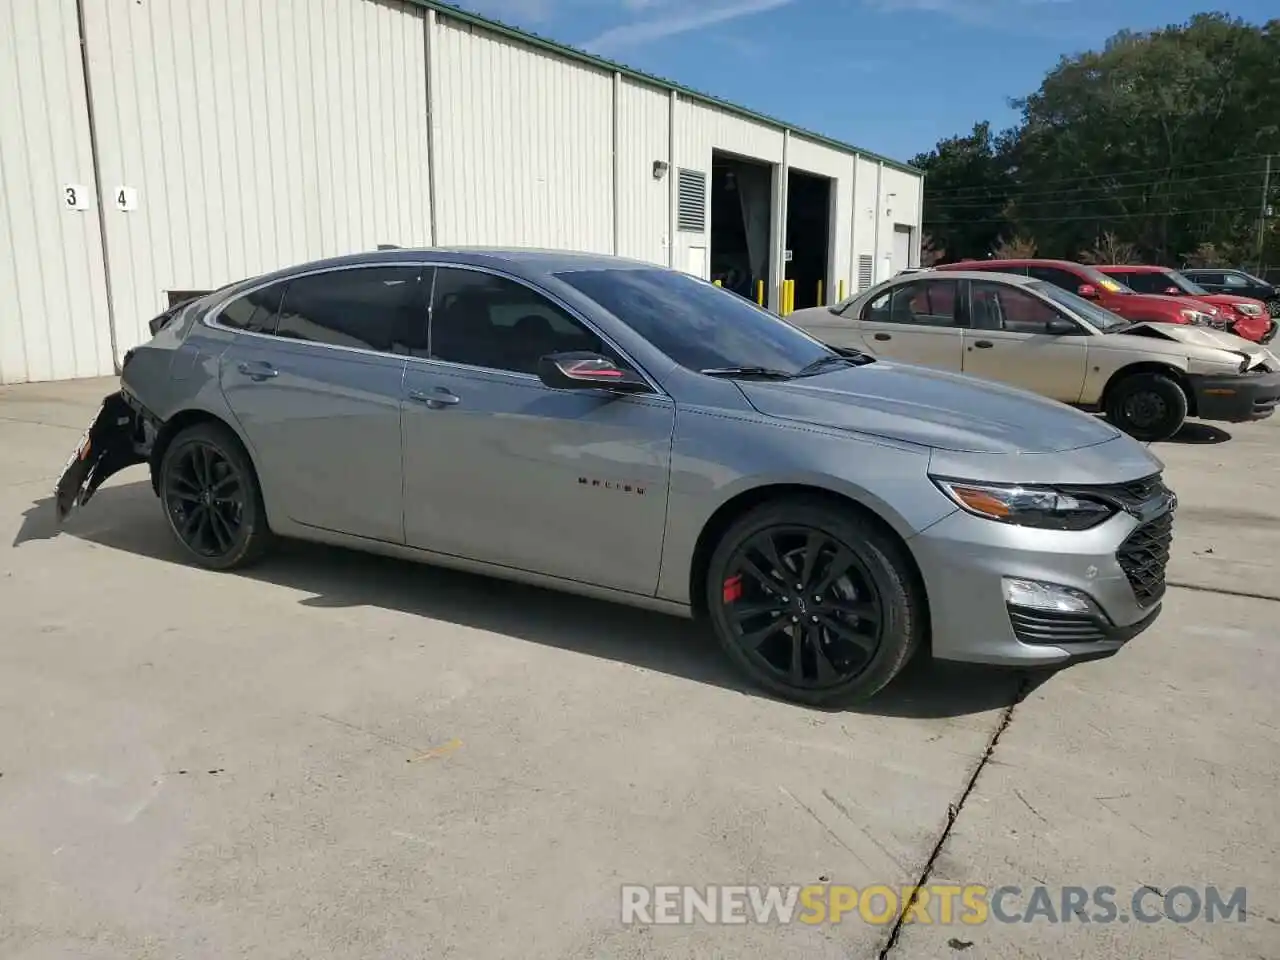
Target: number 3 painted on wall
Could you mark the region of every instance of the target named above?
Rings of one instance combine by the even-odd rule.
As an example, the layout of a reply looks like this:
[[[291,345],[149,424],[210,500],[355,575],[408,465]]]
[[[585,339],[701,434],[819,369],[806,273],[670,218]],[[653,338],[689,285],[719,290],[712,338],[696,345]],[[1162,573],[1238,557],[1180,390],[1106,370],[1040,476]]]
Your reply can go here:
[[[77,187],[70,186],[65,188],[64,196],[66,205],[73,208],[77,207],[79,201]]]

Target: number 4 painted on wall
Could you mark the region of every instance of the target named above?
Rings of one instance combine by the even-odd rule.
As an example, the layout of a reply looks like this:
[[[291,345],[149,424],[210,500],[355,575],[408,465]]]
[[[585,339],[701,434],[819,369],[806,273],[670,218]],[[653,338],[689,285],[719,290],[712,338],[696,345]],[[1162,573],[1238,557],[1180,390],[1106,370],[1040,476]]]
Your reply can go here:
[[[130,211],[136,209],[138,204],[138,192],[135,188],[123,186],[117,186],[114,192],[114,202],[117,209],[124,212]]]

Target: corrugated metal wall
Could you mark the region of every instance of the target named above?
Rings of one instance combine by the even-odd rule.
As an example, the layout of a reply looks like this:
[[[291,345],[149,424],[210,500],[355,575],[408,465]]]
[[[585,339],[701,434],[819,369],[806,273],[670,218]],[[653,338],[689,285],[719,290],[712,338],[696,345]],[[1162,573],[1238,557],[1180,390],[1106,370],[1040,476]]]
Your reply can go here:
[[[113,373],[105,274],[101,250],[98,200],[94,195],[94,176],[75,0],[0,0],[0,247],[0,306],[0,383],[96,376]],[[71,209],[66,200],[89,204],[85,209]],[[65,193],[73,185],[74,199]]]
[[[667,264],[670,223],[669,181],[654,179],[653,166],[657,160],[673,166],[670,148],[670,93],[620,77],[618,112],[618,255]]]
[[[120,186],[138,190],[137,209],[125,212],[106,204],[105,219],[118,350],[122,351],[147,338],[146,321],[165,306],[166,290],[208,289],[294,262],[370,248],[381,242],[420,244],[430,242],[426,117],[427,109],[423,10],[400,3],[341,0],[220,0],[203,4],[184,0],[86,0],[86,32],[103,185],[111,200]]]
[[[441,242],[464,244],[508,244],[612,253],[613,244],[613,74],[575,66],[566,60],[525,48],[505,38],[439,17],[431,49],[436,60],[433,100],[439,118],[436,159],[438,222]]]
[[[873,254],[879,270],[892,246],[893,223],[919,223],[918,177],[887,169],[877,197],[877,163],[598,65],[589,64],[404,0],[83,0],[88,78],[82,69],[76,0],[0,0],[0,221],[10,252],[0,255],[0,382],[110,374],[115,359],[146,337],[146,321],[166,306],[168,291],[206,289],[292,263],[375,247],[378,243],[530,245],[616,253],[706,274],[710,234],[674,230],[674,185],[679,167],[711,175],[713,150],[774,166],[773,275],[782,273],[782,163],[833,178],[836,187],[830,287],[856,276],[858,254]],[[64,206],[61,188],[72,183],[91,194],[87,210]],[[653,163],[670,164],[666,178],[654,178]],[[884,193],[898,194],[886,213]]]

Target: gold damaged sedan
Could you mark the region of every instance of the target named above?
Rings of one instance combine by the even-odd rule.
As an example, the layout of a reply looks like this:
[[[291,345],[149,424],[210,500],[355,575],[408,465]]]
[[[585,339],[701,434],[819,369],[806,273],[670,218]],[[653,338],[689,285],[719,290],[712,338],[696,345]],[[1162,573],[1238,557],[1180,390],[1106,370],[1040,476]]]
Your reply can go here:
[[[1019,387],[1087,410],[1102,411],[1113,424],[1141,441],[1164,440],[1176,433],[1187,417],[1238,423],[1270,417],[1280,399],[1280,360],[1267,348],[1225,332],[1201,326],[1128,321],[1060,287],[1032,278],[988,272],[924,272],[895,277],[836,305],[799,310],[787,319],[832,346],[871,354],[883,359],[940,368]]]

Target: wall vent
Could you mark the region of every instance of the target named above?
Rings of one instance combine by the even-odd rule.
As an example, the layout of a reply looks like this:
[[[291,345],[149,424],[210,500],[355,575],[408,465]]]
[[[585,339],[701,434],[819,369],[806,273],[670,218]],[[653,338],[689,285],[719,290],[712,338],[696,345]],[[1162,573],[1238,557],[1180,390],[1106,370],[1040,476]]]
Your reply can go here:
[[[857,259],[857,291],[862,292],[870,288],[872,284],[873,274],[873,257],[870,255],[860,255]]]
[[[706,212],[707,180],[705,172],[679,168],[677,175],[677,229],[681,231],[703,233],[706,227]]]

